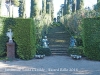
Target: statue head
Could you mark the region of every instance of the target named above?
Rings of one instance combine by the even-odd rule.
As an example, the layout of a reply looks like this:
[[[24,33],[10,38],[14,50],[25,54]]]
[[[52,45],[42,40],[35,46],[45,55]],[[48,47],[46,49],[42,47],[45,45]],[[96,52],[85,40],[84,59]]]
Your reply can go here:
[[[47,39],[47,36],[43,37],[46,39]]]

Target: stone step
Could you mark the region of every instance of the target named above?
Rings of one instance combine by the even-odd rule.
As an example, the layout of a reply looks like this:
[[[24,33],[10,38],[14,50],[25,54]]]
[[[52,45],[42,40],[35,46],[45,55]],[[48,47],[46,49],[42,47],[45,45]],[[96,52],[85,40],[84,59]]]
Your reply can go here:
[[[52,44],[59,45],[57,44],[62,45],[66,44],[67,46],[67,43],[61,43],[53,42],[51,43],[51,41],[49,44]]]
[[[65,51],[51,51],[51,53],[68,53]]]
[[[67,53],[52,53],[52,55],[67,55]]]
[[[62,26],[52,28],[50,29],[48,34],[47,35],[49,43],[49,45],[52,55],[67,55],[67,51],[69,46],[69,42],[70,38],[68,37],[70,37],[69,33],[65,30],[65,27],[61,25]]]
[[[57,47],[55,48],[60,48],[58,47],[63,48],[67,48],[69,46],[65,44],[63,45],[57,44],[53,44],[51,45],[50,43],[49,47],[53,48]]]
[[[52,55],[67,55],[67,48],[65,47],[59,48],[61,47],[54,48],[56,47],[51,47],[53,48],[50,48]]]
[[[66,51],[68,49],[66,48],[50,48],[51,51]]]
[[[67,36],[67,33],[53,33],[51,34],[52,33],[48,34],[49,37],[56,36],[56,35]],[[51,35],[52,35],[52,36]]]
[[[67,34],[65,35],[59,35],[53,34],[46,37],[51,38],[68,38]]]

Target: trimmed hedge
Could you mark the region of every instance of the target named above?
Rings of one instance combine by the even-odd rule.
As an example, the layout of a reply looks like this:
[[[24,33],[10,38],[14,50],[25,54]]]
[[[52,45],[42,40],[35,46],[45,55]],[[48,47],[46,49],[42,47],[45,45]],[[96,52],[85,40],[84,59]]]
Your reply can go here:
[[[86,56],[90,59],[95,60],[100,60],[100,18],[87,18],[83,20],[83,41],[85,56]]]
[[[8,25],[5,26],[4,24],[5,18],[0,17],[0,57],[5,56],[6,56],[6,48],[7,36],[6,37],[7,27]]]
[[[36,55],[37,53],[37,55],[41,55],[50,56],[51,55],[51,51],[50,48],[44,48],[40,47],[38,48],[37,49]]]
[[[34,23],[32,19],[27,19],[15,18],[17,19],[11,18],[7,18],[5,19],[4,20],[4,25],[1,26],[3,26],[2,29],[3,27],[2,35],[0,35],[0,42],[4,44],[2,44],[3,46],[2,48],[0,45],[0,51],[4,51],[6,47],[6,43],[8,39],[7,35],[6,37],[6,33],[8,30],[8,28],[11,28],[13,32],[13,38],[17,45],[17,46],[16,50],[17,48],[17,53],[18,57],[25,60],[32,59],[36,53],[36,41],[35,28]]]
[[[83,51],[83,47],[69,47],[68,52],[67,50],[67,55],[70,56],[71,54],[75,55],[79,55],[84,56]]]

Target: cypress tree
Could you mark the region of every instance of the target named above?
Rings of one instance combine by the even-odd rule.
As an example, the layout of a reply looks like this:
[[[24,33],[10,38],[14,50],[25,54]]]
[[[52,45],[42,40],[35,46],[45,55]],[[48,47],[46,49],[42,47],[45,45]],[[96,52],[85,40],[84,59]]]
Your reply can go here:
[[[100,11],[100,0],[97,0],[97,9],[96,9],[99,13]]]
[[[84,7],[84,0],[77,0],[77,3],[76,10],[82,10]]]
[[[77,3],[76,10],[79,10],[80,8],[80,0],[77,0]]]
[[[23,0],[23,18],[26,18],[26,0]]]
[[[80,0],[80,9],[82,10],[84,7],[84,0]]]
[[[11,0],[11,3],[16,6],[19,6],[19,0]]]
[[[51,17],[52,21],[54,17],[54,9],[53,0],[51,0]]]
[[[76,10],[76,0],[72,0],[72,12],[75,12]]]
[[[46,11],[46,0],[42,0],[42,13],[44,13],[45,15]]]
[[[23,5],[23,1],[19,1],[19,17],[23,17],[23,13],[24,9]]]
[[[0,17],[1,15],[1,4],[2,0],[0,0]]]
[[[38,16],[40,13],[38,6],[38,4],[39,0],[31,0],[31,10],[30,17],[32,18]]]
[[[67,14],[70,14],[70,0],[67,0]]]
[[[46,12],[47,14],[51,14],[51,0],[46,0]]]
[[[63,15],[66,15],[67,11],[66,13],[67,9],[67,2],[68,1],[64,0],[64,4]]]

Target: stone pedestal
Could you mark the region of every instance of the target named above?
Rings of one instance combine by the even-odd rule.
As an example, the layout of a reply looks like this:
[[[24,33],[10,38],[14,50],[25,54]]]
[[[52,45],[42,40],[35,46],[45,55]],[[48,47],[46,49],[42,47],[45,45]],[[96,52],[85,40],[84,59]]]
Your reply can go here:
[[[15,43],[13,42],[7,42],[7,58],[10,59],[14,59],[15,57]]]

